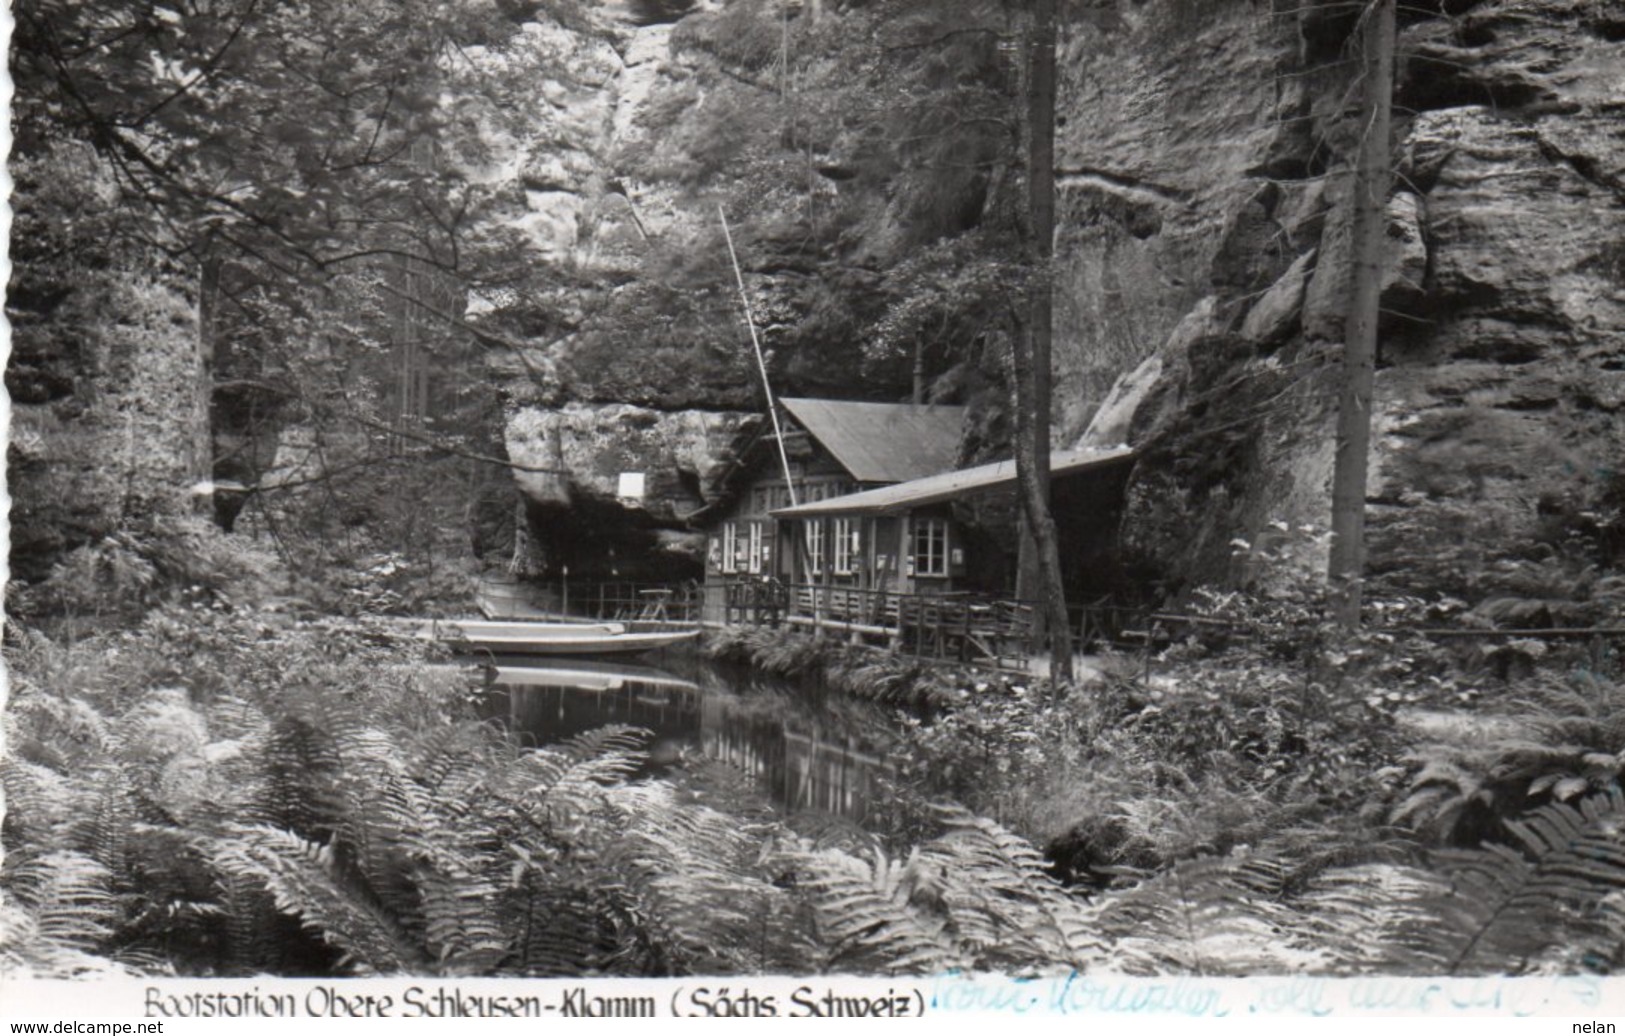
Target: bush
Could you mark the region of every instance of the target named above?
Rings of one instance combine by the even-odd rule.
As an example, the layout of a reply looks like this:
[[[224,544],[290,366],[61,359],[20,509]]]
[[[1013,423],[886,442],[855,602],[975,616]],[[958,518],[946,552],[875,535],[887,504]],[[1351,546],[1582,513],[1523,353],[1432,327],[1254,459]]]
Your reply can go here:
[[[227,534],[199,516],[161,513],[133,521],[101,540],[75,549],[53,567],[48,577],[36,586],[22,588],[13,598],[17,612],[26,616],[86,617],[130,620],[162,602],[184,598],[232,602],[254,602],[267,595],[275,560],[252,541]]]
[[[7,917],[0,967],[49,977],[112,972],[207,974],[649,974],[789,970],[810,956],[800,912],[761,868],[763,831],[678,797],[674,787],[631,779],[643,764],[641,733],[612,727],[540,750],[522,750],[498,728],[473,718],[468,677],[358,629],[297,627],[268,614],[195,605],[162,607],[137,628],[61,647],[34,633],[22,633],[8,657],[13,683],[6,723],[10,755],[0,766],[6,797],[4,883]]]

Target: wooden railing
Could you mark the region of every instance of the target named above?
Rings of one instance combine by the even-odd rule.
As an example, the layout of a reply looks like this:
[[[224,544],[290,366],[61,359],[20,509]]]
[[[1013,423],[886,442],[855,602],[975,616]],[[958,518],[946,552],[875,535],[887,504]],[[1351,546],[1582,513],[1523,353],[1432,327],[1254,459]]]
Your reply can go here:
[[[625,622],[641,629],[652,629],[678,625],[690,626],[699,621],[703,601],[702,588],[692,580],[681,583],[613,582],[596,584],[585,588],[580,604],[581,613],[600,619]]]
[[[870,589],[744,579],[724,585],[725,623],[793,627],[818,634],[877,644],[914,656],[1024,666],[1028,658],[1027,643],[1031,636],[1033,609],[1031,602],[974,594],[916,594]]]
[[[1024,668],[1043,647],[1033,632],[1036,602],[978,594],[921,594],[754,579],[730,582],[721,586],[723,607],[707,617],[724,623],[786,627],[880,645],[909,655]],[[1142,649],[1148,656],[1195,633],[1247,637],[1243,626],[1211,617],[1116,604],[1109,596],[1069,606],[1069,623],[1076,651],[1092,651],[1108,644]],[[1390,628],[1381,632],[1414,635],[1444,641],[1467,639],[1482,641],[1525,639],[1584,641],[1599,667],[1625,653],[1625,627],[1586,627],[1539,629],[1488,629]]]
[[[585,583],[559,582],[534,586],[524,595],[509,595],[526,613],[513,617],[617,621],[641,630],[653,630],[692,626],[700,620],[703,600],[702,588],[697,582],[665,583],[620,581]]]

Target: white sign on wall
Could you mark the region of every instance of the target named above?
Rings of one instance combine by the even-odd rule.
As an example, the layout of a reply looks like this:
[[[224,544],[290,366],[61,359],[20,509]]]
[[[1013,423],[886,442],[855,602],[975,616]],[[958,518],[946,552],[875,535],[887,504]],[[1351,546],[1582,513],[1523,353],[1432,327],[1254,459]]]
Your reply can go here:
[[[619,474],[618,489],[618,498],[641,501],[645,494],[645,474],[641,472],[623,472]]]

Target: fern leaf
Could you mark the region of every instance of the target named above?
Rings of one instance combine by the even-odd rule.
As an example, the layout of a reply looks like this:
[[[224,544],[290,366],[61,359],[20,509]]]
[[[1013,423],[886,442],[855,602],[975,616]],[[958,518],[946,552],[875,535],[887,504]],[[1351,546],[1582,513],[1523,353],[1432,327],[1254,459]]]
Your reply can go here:
[[[298,919],[305,927],[345,953],[348,962],[360,972],[393,973],[422,969],[427,962],[414,942],[398,929],[393,919],[369,902],[365,893],[341,882],[330,848],[283,830],[261,826],[230,825],[223,835],[206,846],[214,866],[226,874],[258,881],[272,897],[279,910]]]
[[[1124,969],[1133,973],[1253,974],[1303,970],[1313,965],[1317,957],[1304,954],[1289,937],[1298,919],[1291,906],[1274,895],[1261,893],[1260,869],[1247,857],[1209,857],[1180,862],[1164,874],[1133,889],[1109,896],[1102,909],[1102,921],[1112,936]],[[1271,879],[1261,882],[1265,889],[1274,884]]]
[[[113,874],[106,865],[93,857],[77,852],[57,850],[30,859],[15,868],[10,876],[13,893],[31,908],[37,938],[52,944],[87,953],[100,950],[112,934],[118,919],[117,902],[112,892]]]
[[[4,822],[7,833],[16,839],[7,844],[50,844],[56,840],[53,831],[71,819],[80,794],[79,790],[70,779],[53,769],[14,758],[0,759],[0,787],[3,791],[5,805]]]
[[[1021,967],[1034,960],[1083,968],[1100,961],[1104,951],[1092,912],[1047,874],[1047,862],[1030,843],[992,821],[958,810],[946,816],[949,832],[926,846],[922,855],[942,881],[942,899],[949,907],[952,924],[983,967]]]
[[[435,959],[439,973],[454,975],[473,975],[489,973],[510,953],[511,941],[505,925],[493,909],[500,889],[494,880],[469,873],[430,871],[420,875],[419,888],[425,920],[424,933],[427,951]]]
[[[639,756],[651,735],[646,729],[628,725],[612,724],[589,731],[584,732],[556,745],[549,746],[548,751],[560,754],[575,762],[589,762],[601,758]]]
[[[1404,929],[1418,920],[1417,903],[1448,892],[1448,883],[1437,875],[1419,869],[1392,864],[1366,864],[1323,871],[1311,879],[1304,893],[1294,904],[1300,914],[1291,936],[1297,943],[1323,956],[1326,970],[1336,974],[1379,973],[1397,968],[1392,946],[1402,941]]]
[[[64,944],[41,933],[36,915],[7,896],[0,904],[0,975],[15,978],[71,979],[82,980],[130,977],[130,970],[108,958],[83,951],[70,944]]]
[[[1420,918],[1402,932],[1402,945],[1410,952],[1418,969],[1445,973],[1512,972],[1527,969],[1580,937],[1594,934],[1604,915],[1602,901],[1625,886],[1625,857],[1618,832],[1625,823],[1625,794],[1615,787],[1576,806],[1555,802],[1508,826],[1521,843],[1519,848],[1497,845],[1438,853],[1437,863],[1453,883],[1448,894],[1422,900]]]
[[[873,863],[832,849],[813,853],[793,853],[788,856],[801,873],[798,885],[810,893],[820,933],[830,947],[830,967],[871,969],[892,973],[922,972],[969,965],[955,947],[943,912],[930,903],[914,901],[901,881],[909,871],[878,853]]]

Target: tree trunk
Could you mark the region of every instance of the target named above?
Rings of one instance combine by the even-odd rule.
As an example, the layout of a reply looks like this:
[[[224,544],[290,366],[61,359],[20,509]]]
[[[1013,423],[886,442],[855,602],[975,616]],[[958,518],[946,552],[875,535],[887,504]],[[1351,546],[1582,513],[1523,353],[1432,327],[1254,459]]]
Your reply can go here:
[[[1360,623],[1365,555],[1364,522],[1372,403],[1390,171],[1390,133],[1395,31],[1395,0],[1373,0],[1364,17],[1363,59],[1365,88],[1361,112],[1362,142],[1352,190],[1353,219],[1352,276],[1345,330],[1345,347],[1333,481],[1332,538],[1328,573],[1331,586],[1333,618],[1347,629],[1357,629]]]
[[[1015,456],[1022,509],[1037,557],[1039,620],[1048,639],[1053,675],[1058,682],[1072,679],[1071,641],[1064,590],[1061,582],[1058,539],[1048,500],[1047,454],[1039,451],[1037,430],[1044,421],[1037,416],[1031,404],[1040,378],[1033,362],[1032,330],[1013,336],[1011,351],[1015,404]]]
[[[1072,678],[1071,642],[1055,526],[1049,503],[1050,405],[1052,313],[1053,296],[1051,267],[1054,227],[1054,130],[1056,99],[1055,0],[1034,0],[1027,87],[1028,187],[1028,248],[1031,276],[1026,321],[1012,340],[1012,377],[1015,400],[1015,458],[1023,510],[1037,556],[1039,598],[1051,656],[1052,673],[1058,683]]]
[[[193,441],[193,467],[198,481],[212,484],[214,479],[213,392],[219,356],[218,307],[220,287],[221,259],[208,248],[199,264],[197,367],[198,373],[194,404],[197,416],[197,426]],[[228,512],[221,507],[214,491],[195,498],[195,507],[208,512],[211,519],[229,531]]]

